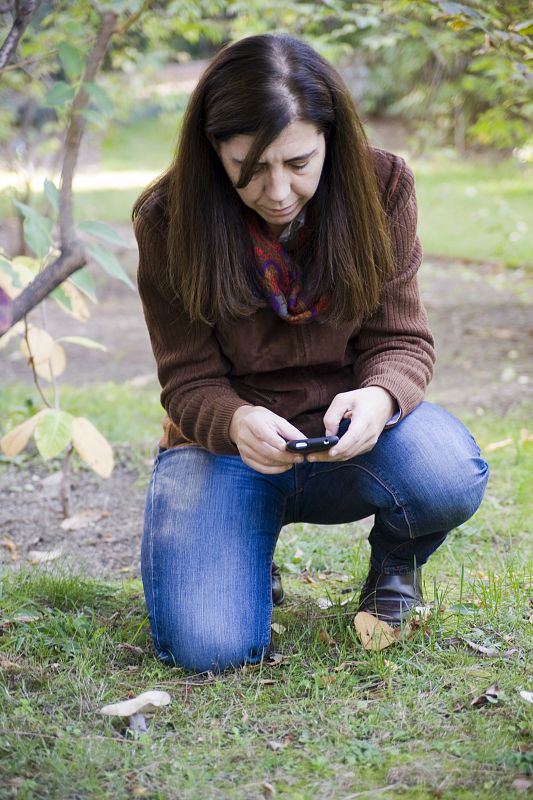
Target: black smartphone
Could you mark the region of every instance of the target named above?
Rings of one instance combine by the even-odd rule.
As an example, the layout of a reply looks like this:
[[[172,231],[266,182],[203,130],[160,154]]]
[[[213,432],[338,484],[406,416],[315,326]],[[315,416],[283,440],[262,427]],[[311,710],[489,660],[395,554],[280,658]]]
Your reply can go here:
[[[327,436],[297,440],[291,440],[287,442],[286,449],[292,452],[305,454],[324,451],[329,449],[339,442],[339,437],[335,435],[336,436]]]

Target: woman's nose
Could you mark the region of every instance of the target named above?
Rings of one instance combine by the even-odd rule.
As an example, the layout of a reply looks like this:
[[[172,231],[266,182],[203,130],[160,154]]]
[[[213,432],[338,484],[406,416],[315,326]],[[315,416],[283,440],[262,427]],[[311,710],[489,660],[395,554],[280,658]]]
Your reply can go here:
[[[280,203],[289,197],[291,189],[289,177],[284,171],[280,171],[268,176],[266,180],[265,193],[272,202]]]

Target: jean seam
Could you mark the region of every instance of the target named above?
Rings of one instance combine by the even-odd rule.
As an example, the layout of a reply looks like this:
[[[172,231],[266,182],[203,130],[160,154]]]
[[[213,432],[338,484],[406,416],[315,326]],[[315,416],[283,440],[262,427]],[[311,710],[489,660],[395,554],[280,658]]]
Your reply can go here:
[[[380,483],[383,488],[390,493],[396,504],[401,508],[408,527],[410,540],[416,540],[416,524],[414,519],[410,519],[410,512],[408,515],[408,504],[400,499],[397,491],[389,486],[375,467],[375,473],[371,470],[363,465],[346,462],[332,468],[331,471],[348,467],[354,467],[365,472]]]
[[[156,650],[160,653],[160,640],[157,621],[155,587],[154,563],[153,550],[153,526],[155,498],[155,489],[156,477],[159,464],[159,456],[157,457],[152,478],[150,518],[149,533],[150,572],[151,571],[152,594],[153,626]]]

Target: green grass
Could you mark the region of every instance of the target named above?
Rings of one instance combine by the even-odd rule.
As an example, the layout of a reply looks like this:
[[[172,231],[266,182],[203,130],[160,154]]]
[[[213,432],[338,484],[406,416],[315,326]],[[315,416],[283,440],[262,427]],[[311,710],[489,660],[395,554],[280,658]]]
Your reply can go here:
[[[125,383],[119,384],[110,381],[92,385],[91,389],[64,384],[59,385],[60,408],[76,416],[86,416],[111,443],[122,443],[127,442],[134,445],[152,442],[159,437],[164,412],[159,402],[159,388],[155,383],[149,388],[142,389],[134,388]],[[0,387],[0,408],[7,409],[7,414],[3,414],[0,429],[1,435],[22,422],[43,405],[35,387],[18,384]]]
[[[358,644],[352,626],[355,598],[366,569],[368,548],[360,525],[332,526],[291,525],[284,529],[278,549],[288,600],[274,616],[287,630],[273,636],[274,649],[284,656],[280,665],[234,671],[203,681],[157,663],[152,653],[140,582],[109,583],[42,569],[5,576],[2,584],[0,654],[3,664],[0,693],[0,758],[3,764],[2,798],[259,798],[275,796],[298,800],[376,796],[409,800],[514,797],[513,780],[532,774],[531,707],[519,695],[520,689],[532,690],[531,596],[533,589],[531,532],[532,443],[519,443],[527,409],[503,419],[486,416],[467,420],[482,446],[512,436],[513,444],[490,454],[491,478],[486,498],[478,514],[450,537],[424,570],[426,600],[436,600],[432,615],[411,640],[377,654],[366,652]],[[121,724],[98,715],[100,706],[150,688],[169,690],[173,703],[155,716],[145,734],[125,736]],[[477,708],[469,704],[496,680],[504,692],[496,703]],[[501,656],[488,659],[466,645],[465,639],[500,650]],[[315,601],[328,595],[335,604],[322,611]],[[324,644],[319,631],[326,630],[335,643]],[[306,582],[302,571],[306,565],[314,583]],[[33,615],[30,621],[16,621],[21,614]]]

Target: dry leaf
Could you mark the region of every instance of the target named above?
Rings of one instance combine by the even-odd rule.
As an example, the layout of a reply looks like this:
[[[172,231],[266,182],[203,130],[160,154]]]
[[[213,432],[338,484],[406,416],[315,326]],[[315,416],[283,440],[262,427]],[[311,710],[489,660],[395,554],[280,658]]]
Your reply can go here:
[[[334,605],[333,601],[328,598],[319,598],[316,602],[317,605],[320,609],[325,610],[333,606]]]
[[[0,669],[4,670],[7,672],[14,672],[19,671],[22,669],[21,665],[15,662],[11,661],[7,659],[0,658]]]
[[[271,623],[271,628],[276,634],[281,635],[286,632],[286,627],[283,625],[279,623]]]
[[[19,558],[18,549],[16,543],[10,539],[6,537],[1,540],[0,544],[8,550],[10,554],[12,560],[16,560]]]
[[[276,791],[273,785],[266,781],[261,784],[261,788],[263,793],[265,797],[273,797],[276,795]]]
[[[366,612],[358,612],[354,619],[354,626],[361,640],[363,647],[367,650],[380,651],[393,644],[397,643],[401,632],[400,629],[394,629],[386,623],[377,619],[378,618]]]
[[[525,778],[517,778],[512,782],[511,787],[517,791],[524,792],[528,792],[533,785],[533,781],[529,780]]]
[[[509,446],[513,444],[513,440],[510,436],[508,438],[488,444],[485,448],[485,452],[489,453]]]
[[[318,636],[319,640],[329,646],[333,646],[337,644],[334,638],[330,636],[330,634],[324,629],[320,629]]]
[[[97,474],[104,478],[108,478],[112,472],[113,466],[113,452],[111,447],[107,441],[91,422],[85,418],[81,417],[75,417],[72,422],[72,442],[81,459],[87,463]]]
[[[35,366],[48,361],[51,357],[55,342],[51,335],[46,330],[32,326],[28,331],[26,337],[20,342],[20,349],[24,356],[28,362],[32,359]]]
[[[261,685],[275,685],[276,683],[277,682],[273,679],[259,679],[258,682]]]
[[[45,563],[58,559],[62,554],[62,548],[58,548],[48,551],[30,550],[27,555],[29,562],[35,564],[41,563]]]
[[[496,648],[489,648],[478,644],[466,639],[462,640],[467,644],[469,648],[475,651],[480,653],[485,656],[494,658],[502,655],[501,651]]]
[[[521,692],[520,690],[520,695],[526,702],[531,703],[533,704],[533,692],[529,691],[522,690]]]
[[[56,342],[54,342],[50,358],[47,360],[33,365],[38,376],[52,383],[53,378],[57,377],[63,373],[66,367],[66,355],[62,346]]]
[[[469,705],[477,707],[482,706],[488,703],[497,703],[502,693],[497,681],[490,686],[479,696],[472,701]]]
[[[98,511],[85,511],[67,518],[61,522],[60,526],[63,530],[70,531],[80,530],[87,527],[92,526],[98,521],[108,515],[104,512]]]
[[[10,628],[17,624],[21,624],[33,622],[37,621],[42,616],[36,612],[34,613],[26,613],[18,614],[14,617],[10,619],[0,621],[0,631],[4,629]]]
[[[138,714],[147,714],[156,710],[156,708],[170,704],[171,698],[167,692],[155,690],[145,692],[134,698],[113,704],[109,704],[101,708],[99,713],[110,716],[129,717]]]
[[[65,292],[71,303],[71,309],[69,309],[65,306],[61,306],[62,310],[69,315],[80,321],[85,322],[90,318],[90,311],[80,291],[74,284],[67,280],[60,285],[62,290]]]
[[[48,409],[42,409],[33,416],[4,435],[0,441],[0,446],[5,456],[12,457],[18,455],[26,446],[30,438],[34,432],[36,426],[40,418],[46,413]]]
[[[274,752],[278,752],[284,749],[284,745],[280,742],[274,740],[270,740],[269,742],[268,740],[267,746]]]

